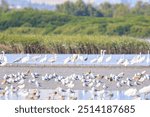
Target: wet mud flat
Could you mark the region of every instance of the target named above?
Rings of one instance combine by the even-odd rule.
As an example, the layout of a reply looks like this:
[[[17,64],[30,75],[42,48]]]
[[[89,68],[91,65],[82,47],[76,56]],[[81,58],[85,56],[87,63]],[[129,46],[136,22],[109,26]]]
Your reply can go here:
[[[16,74],[19,72],[24,72],[24,73],[28,71],[35,73],[35,72],[40,74],[39,78],[37,80],[41,83],[41,87],[38,88],[43,89],[54,89],[58,87],[66,88],[68,87],[63,86],[61,83],[57,82],[53,79],[49,81],[43,81],[40,76],[44,76],[46,74],[55,74],[66,77],[71,75],[73,74],[82,75],[88,72],[92,72],[95,75],[99,74],[102,75],[106,76],[111,74],[115,74],[116,75],[122,72],[124,72],[125,75],[124,75],[123,79],[130,78],[131,78],[137,73],[141,73],[142,71],[146,71],[146,74],[150,74],[150,67],[138,66],[130,66],[126,67],[118,66],[80,66],[72,65],[68,66],[60,65],[10,65],[12,66],[8,66],[0,67],[0,82],[2,82],[3,77],[6,73],[7,75],[12,74]],[[108,86],[108,89],[111,90],[125,90],[132,87],[125,85],[119,88],[116,86],[116,82],[110,82],[104,79],[101,81]],[[78,81],[74,81],[75,87],[74,85],[73,89],[78,90],[87,90],[91,88],[87,87],[83,87],[81,81],[77,80]],[[134,87],[138,89],[142,88],[142,87],[150,85],[150,80],[145,80],[144,82],[140,83],[140,85],[136,86],[132,86],[134,89]],[[36,86],[28,84],[28,80],[33,78],[31,77],[30,73],[25,80],[26,87],[24,88],[30,88],[28,89],[36,88]],[[103,87],[99,87],[99,90],[102,90]]]

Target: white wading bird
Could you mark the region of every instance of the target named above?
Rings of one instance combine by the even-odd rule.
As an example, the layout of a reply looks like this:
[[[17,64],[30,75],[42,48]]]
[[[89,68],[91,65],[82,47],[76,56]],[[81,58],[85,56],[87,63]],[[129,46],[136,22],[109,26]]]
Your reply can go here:
[[[21,60],[22,63],[27,63],[30,59],[30,55],[28,53],[27,56],[23,57]]]
[[[48,59],[48,62],[52,63],[51,64],[57,61],[57,54],[54,54],[54,56]]]
[[[107,63],[111,61],[112,57],[112,55],[111,55],[107,57],[105,61],[106,63],[107,61]]]
[[[106,50],[101,50],[101,54],[97,61],[97,63],[102,63],[103,61]]]
[[[16,59],[11,63],[17,63],[21,61],[23,57],[20,57]]]
[[[98,60],[99,62],[101,58],[103,53],[103,50],[101,50],[101,54],[99,55],[95,58],[90,61],[90,63],[98,63]]]
[[[83,61],[84,62],[88,60],[88,55],[86,55],[86,57],[80,55],[79,58],[81,61],[83,65]]]
[[[39,62],[39,63],[43,63],[47,61],[47,55],[45,55]]]
[[[99,57],[99,56],[98,54],[97,58],[92,59],[90,62],[91,63],[97,63],[97,61]]]
[[[77,59],[78,61],[79,55],[80,54],[73,54],[71,58],[71,62],[74,63],[76,63]]]
[[[41,57],[41,55],[38,55],[34,56],[30,59],[35,62],[36,61],[40,59]]]
[[[122,64],[125,60],[124,53],[117,62],[118,65]]]
[[[64,61],[64,64],[68,64],[67,63],[71,62],[71,57],[67,57]]]
[[[146,63],[149,65],[150,62],[149,51],[148,49],[147,60],[146,58]]]
[[[0,58],[0,66],[4,66],[8,63],[7,58],[5,55],[5,53],[6,52],[2,51],[2,54]]]

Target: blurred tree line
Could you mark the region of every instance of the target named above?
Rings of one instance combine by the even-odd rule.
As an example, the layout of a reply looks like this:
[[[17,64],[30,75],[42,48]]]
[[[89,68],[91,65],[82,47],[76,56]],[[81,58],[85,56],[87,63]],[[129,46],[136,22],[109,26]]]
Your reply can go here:
[[[0,12],[4,12],[8,11],[9,8],[7,2],[5,0],[1,0],[0,8]]]
[[[149,16],[150,14],[150,5],[149,3],[145,3],[140,1],[136,3],[137,4],[133,7],[129,6],[131,5],[123,4],[111,4],[107,2],[103,3],[98,6],[94,6],[91,4],[87,4],[85,3],[81,0],[77,0],[76,2],[72,2],[68,1],[63,4],[57,5],[56,10],[56,11],[65,13],[70,15],[81,16],[88,16],[105,17],[118,17],[122,16],[137,15],[145,15]]]
[[[82,0],[78,0],[78,1],[74,3],[69,1],[65,2],[64,4],[58,5],[57,6],[56,11],[61,12],[63,12],[67,14],[78,16],[99,16],[97,17],[103,16],[103,14],[90,4],[85,4]]]
[[[90,4],[85,4],[82,0],[78,0],[78,1],[74,3],[70,2],[65,2],[64,4],[58,5],[56,11],[40,10],[30,8],[18,9],[20,10],[14,9],[9,9],[8,4],[3,0],[2,0],[2,4],[0,7],[0,33],[3,32],[3,33],[12,34],[19,34],[17,33],[24,34],[60,34],[71,35],[75,34],[92,35],[112,35],[127,36],[140,37],[145,38],[150,37],[150,17],[149,19],[150,11],[150,4],[139,2],[133,7],[127,6],[129,5],[119,4],[115,4],[105,3],[101,4],[98,6],[94,6]],[[85,17],[77,17],[79,16],[87,16]]]

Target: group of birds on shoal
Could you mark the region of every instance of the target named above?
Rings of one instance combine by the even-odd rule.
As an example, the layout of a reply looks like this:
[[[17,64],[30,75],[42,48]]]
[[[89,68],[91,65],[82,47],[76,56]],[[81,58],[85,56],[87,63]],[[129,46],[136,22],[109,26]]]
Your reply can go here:
[[[23,56],[18,58],[11,63],[11,64],[18,63],[26,64],[30,62],[41,63],[39,64],[46,63],[46,62],[52,64],[56,62],[57,62],[58,58],[57,54],[55,54],[51,57],[49,59],[47,55],[41,56],[43,55],[35,55],[31,57],[31,55],[29,54],[25,55],[27,56]],[[137,64],[141,63],[146,61],[146,62],[149,66],[150,62],[150,59],[149,52],[148,50],[147,56],[141,54],[141,52],[137,55],[136,55],[131,59],[132,60],[126,59],[124,54],[118,59],[116,65],[121,65],[125,66]],[[83,63],[87,61],[88,61],[89,58],[88,55],[84,56],[80,54],[72,54],[72,55],[64,59],[63,64],[67,64],[72,63],[77,64],[78,62],[79,61]],[[111,62],[113,58],[112,59],[112,54],[108,55],[108,57],[105,57],[105,54],[106,50],[101,50],[101,54],[97,55],[97,57],[92,59],[91,61],[90,59],[90,63],[93,64],[100,64],[104,62],[109,63]],[[4,66],[8,64],[9,64],[8,59],[6,56],[4,51],[2,51],[2,54],[0,56],[0,66]]]
[[[45,99],[54,100],[75,100],[79,99],[77,92],[74,88],[76,84],[75,85],[76,80],[80,82],[84,91],[85,89],[84,88],[89,88],[85,90],[88,91],[92,94],[91,95],[88,99],[113,99],[114,95],[113,91],[110,91],[109,87],[111,87],[111,83],[114,83],[115,87],[119,90],[122,87],[127,86],[127,90],[124,90],[124,95],[133,99],[142,99],[142,95],[144,95],[144,99],[149,99],[150,89],[150,85],[146,86],[142,86],[139,90],[137,87],[141,85],[145,82],[146,82],[150,81],[150,75],[145,72],[147,71],[142,71],[141,73],[137,73],[130,78],[126,78],[124,73],[122,72],[116,75],[117,74],[102,75],[98,74],[94,74],[94,73],[90,71],[81,75],[76,74],[72,74],[68,76],[64,76],[56,74],[57,73],[43,75],[35,72],[31,72],[29,69],[27,72],[19,72],[15,74],[5,74],[2,79],[0,83],[0,99],[6,99],[12,96],[12,95],[16,95],[17,97],[21,97],[22,99],[35,100],[41,99],[41,94],[40,89],[42,89],[43,82],[45,82],[49,83],[49,81],[57,82],[58,86],[50,93],[49,93]],[[30,89],[30,85],[35,87]],[[26,86],[28,85],[29,87]]]

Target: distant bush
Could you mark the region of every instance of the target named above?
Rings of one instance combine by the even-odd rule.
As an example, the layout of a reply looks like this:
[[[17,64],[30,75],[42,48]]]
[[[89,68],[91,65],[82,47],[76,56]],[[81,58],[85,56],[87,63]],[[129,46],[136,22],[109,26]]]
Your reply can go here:
[[[143,38],[147,37],[146,38],[150,37],[150,17],[142,15],[138,16],[118,17],[114,18],[110,17],[104,17],[74,16],[64,14],[52,11],[42,11],[30,9],[25,9],[21,10],[15,10],[4,12],[1,14],[0,23],[0,31],[3,32],[8,32],[24,34],[41,34],[46,35],[57,34],[63,34],[72,35],[81,34],[86,35],[84,34],[91,35],[109,35],[130,36]]]

